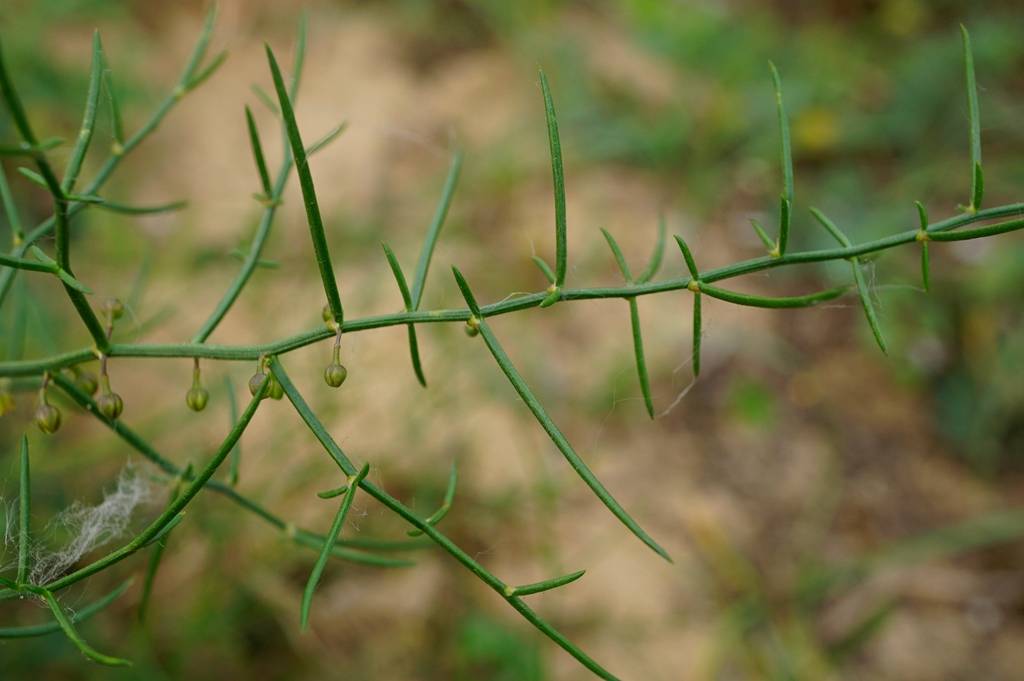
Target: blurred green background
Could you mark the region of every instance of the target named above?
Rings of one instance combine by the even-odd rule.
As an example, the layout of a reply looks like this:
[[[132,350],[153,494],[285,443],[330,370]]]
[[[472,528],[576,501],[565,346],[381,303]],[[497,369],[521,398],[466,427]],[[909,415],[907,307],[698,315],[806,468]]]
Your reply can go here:
[[[706,303],[703,376],[670,412],[649,423],[635,384],[626,307],[621,301],[588,302],[501,317],[494,328],[557,422],[622,503],[669,548],[677,563],[663,565],[610,518],[569,471],[484,351],[453,325],[420,331],[429,390],[415,384],[400,328],[354,334],[343,347],[350,382],[334,393],[319,380],[328,344],[289,354],[286,364],[339,441],[385,488],[427,514],[441,498],[450,461],[458,459],[462,481],[444,530],[500,576],[515,584],[587,567],[583,581],[535,598],[539,611],[624,679],[1014,679],[1024,667],[1024,477],[1024,240],[1015,235],[932,248],[932,293],[921,291],[916,248],[886,253],[869,270],[891,354],[879,354],[855,299],[801,311],[763,311]],[[348,315],[379,314],[401,307],[378,242],[387,240],[410,271],[456,145],[467,153],[462,178],[427,286],[425,307],[459,306],[447,266],[458,263],[488,302],[545,286],[528,256],[553,254],[550,176],[537,66],[551,78],[566,159],[572,285],[613,284],[618,275],[597,228],[613,231],[636,268],[647,258],[661,213],[707,268],[760,254],[748,218],[772,225],[781,178],[768,60],[781,71],[796,161],[795,249],[830,244],[805,209],[821,207],[857,241],[915,227],[917,199],[939,220],[969,200],[969,157],[959,22],[971,30],[980,89],[987,206],[1024,200],[1024,46],[1020,3],[900,0],[674,2],[669,0],[301,2],[222,1],[213,49],[229,49],[229,61],[127,161],[103,195],[134,203],[191,202],[182,213],[143,219],[87,211],[74,226],[75,272],[99,294],[134,300],[122,340],[181,342],[203,321],[239,266],[230,251],[247,244],[259,214],[241,107],[253,106],[273,165],[279,157],[275,123],[249,86],[270,87],[262,41],[288,60],[299,15],[310,12],[310,49],[297,114],[309,140],[345,119],[350,128],[312,164]],[[312,633],[298,633],[298,598],[314,558],[220,498],[201,498],[169,542],[145,626],[136,624],[139,586],[81,629],[97,648],[136,660],[133,670],[93,668],[60,636],[0,643],[0,677],[16,679],[585,679],[585,672],[443,554],[417,552],[417,568],[388,571],[332,563],[314,603]],[[173,86],[201,25],[205,3],[7,0],[0,9],[4,54],[40,136],[74,137],[85,96],[91,29],[99,27],[131,131]],[[239,363],[203,363],[212,405],[199,416],[185,410],[189,361],[113,360],[112,380],[126,402],[124,419],[178,463],[205,459],[228,428],[225,376],[241,387],[253,368]],[[265,253],[281,267],[259,271],[212,342],[258,343],[317,327],[322,298],[294,180]],[[285,403],[264,407],[243,440],[242,491],[305,527],[325,531],[335,508],[315,498],[333,468]],[[31,433],[37,526],[75,500],[96,504],[134,454],[90,419],[62,402],[66,424],[54,438]],[[26,275],[0,314],[4,358],[39,357],[88,343],[53,283]],[[664,412],[689,385],[690,303],[684,291],[640,301],[656,406]],[[736,287],[766,294],[799,293],[847,281],[849,267],[841,263],[754,275]],[[16,439],[31,424],[32,394],[18,393],[16,410],[0,419],[0,491],[8,503],[17,493]],[[345,535],[400,536],[405,528],[363,499]],[[145,565],[141,555],[65,595],[68,607],[87,602]],[[48,198],[4,164],[27,225],[49,216]],[[38,606],[3,604],[0,626],[40,621]],[[85,173],[95,172],[111,141],[103,115]],[[155,501],[134,516],[133,527],[157,513],[165,492],[154,476]],[[11,330],[17,304],[32,309],[23,341]],[[670,251],[662,276],[684,271]],[[1,117],[0,140],[14,139],[9,119]]]

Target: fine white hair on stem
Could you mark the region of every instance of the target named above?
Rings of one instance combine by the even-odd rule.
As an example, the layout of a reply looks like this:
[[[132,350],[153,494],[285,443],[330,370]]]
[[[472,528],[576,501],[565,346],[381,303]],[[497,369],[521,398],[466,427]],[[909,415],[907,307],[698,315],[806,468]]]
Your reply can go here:
[[[151,486],[133,465],[128,465],[120,472],[115,489],[105,492],[102,502],[94,506],[89,506],[77,501],[56,516],[50,523],[49,530],[63,529],[70,537],[64,546],[53,552],[41,546],[37,548],[29,578],[30,582],[37,585],[45,584],[57,577],[92,550],[124,535],[134,510],[152,497]]]

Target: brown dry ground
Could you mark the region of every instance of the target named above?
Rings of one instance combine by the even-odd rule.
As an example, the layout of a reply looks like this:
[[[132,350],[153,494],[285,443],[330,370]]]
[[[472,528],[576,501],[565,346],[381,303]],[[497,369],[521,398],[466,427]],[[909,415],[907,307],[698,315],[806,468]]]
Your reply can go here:
[[[350,380],[335,393],[318,378],[330,352],[328,342],[287,355],[288,369],[353,459],[373,462],[371,477],[407,500],[442,486],[451,459],[459,459],[460,487],[445,529],[500,577],[516,584],[586,567],[580,583],[534,598],[537,608],[602,663],[629,679],[761,678],[772,641],[730,637],[724,614],[747,592],[769,602],[776,632],[805,678],[1012,679],[1024,668],[1019,548],[884,570],[804,618],[796,613],[794,587],[800,567],[810,560],[843,563],[925,530],[1009,505],[1017,492],[978,481],[943,450],[919,395],[900,382],[866,342],[854,300],[807,311],[760,311],[707,302],[703,377],[670,413],[648,421],[635,382],[624,301],[585,302],[494,319],[494,329],[557,421],[615,495],[674,555],[673,565],[659,560],[614,521],[565,465],[478,342],[467,340],[457,326],[421,327],[420,338],[430,388],[419,389],[408,365],[404,329],[355,333],[343,343]],[[458,263],[485,301],[544,287],[528,259],[532,251],[550,256],[552,203],[539,91],[530,57],[487,46],[418,69],[380,11],[318,7],[297,116],[310,138],[345,118],[349,131],[312,163],[349,317],[398,310],[401,301],[376,243],[388,240],[410,273],[449,159],[449,137],[467,150],[463,178],[429,281],[425,307],[459,306],[448,265]],[[440,552],[423,552],[415,569],[384,571],[333,565],[316,596],[310,635],[297,633],[299,595],[313,554],[293,552],[258,521],[214,498],[203,502],[173,539],[156,585],[150,634],[156,660],[181,645],[180,623],[194,619],[203,579],[256,600],[278,642],[241,658],[221,654],[216,635],[194,641],[181,678],[313,678],[440,679],[455,676],[450,621],[473,610],[488,613],[533,646],[540,638],[505,605]],[[279,154],[273,119],[249,93],[250,82],[269,83],[260,37],[287,56],[294,11],[278,3],[223,2],[215,44],[230,48],[232,58],[212,82],[186,101],[129,167],[131,195],[139,201],[189,197],[187,213],[138,223],[157,254],[146,308],[174,307],[175,315],[145,340],[181,341],[201,322],[235,270],[230,258],[197,264],[196,253],[224,253],[237,245],[257,214],[241,104],[252,103],[274,162]],[[572,284],[613,283],[618,278],[597,227],[613,230],[636,269],[647,256],[661,209],[673,231],[686,233],[702,265],[716,266],[757,252],[738,217],[728,213],[699,225],[688,215],[686,193],[649,172],[577,162],[574,146],[586,143],[566,127]],[[292,181],[266,253],[283,266],[261,272],[212,340],[221,343],[255,343],[316,327],[322,302],[296,183]],[[285,403],[267,403],[245,436],[241,489],[305,527],[325,529],[334,508],[312,493],[336,483],[336,472]],[[176,460],[201,460],[227,424],[223,394],[199,417],[180,405],[188,379],[187,361],[123,360],[113,364],[113,377],[128,405],[125,415]],[[689,383],[690,296],[680,293],[644,297],[641,309],[656,406],[663,411]],[[570,24],[608,77],[638,80],[653,103],[670,86],[650,59],[592,17]],[[194,11],[166,9],[136,67],[156,84],[173,81],[197,25]],[[896,609],[885,629],[841,672],[825,665],[821,645],[890,597]],[[82,276],[115,293],[129,286],[133,268],[111,272],[101,263],[120,247],[96,240],[83,260]],[[401,532],[378,506],[361,499],[344,534]],[[735,391],[752,382],[773,394],[766,421],[737,414]],[[540,640],[553,680],[589,678],[572,659]],[[744,281],[743,290],[771,293],[815,285],[774,275]],[[241,386],[251,366],[205,364],[208,385],[218,386],[225,371]],[[98,427],[71,419],[82,451],[107,440]],[[663,275],[683,272],[679,258],[669,249]],[[110,632],[130,625],[130,608],[113,610],[124,623],[101,625]],[[108,456],[112,473],[130,454],[119,448]],[[62,43],[68,52],[80,51],[84,33]]]

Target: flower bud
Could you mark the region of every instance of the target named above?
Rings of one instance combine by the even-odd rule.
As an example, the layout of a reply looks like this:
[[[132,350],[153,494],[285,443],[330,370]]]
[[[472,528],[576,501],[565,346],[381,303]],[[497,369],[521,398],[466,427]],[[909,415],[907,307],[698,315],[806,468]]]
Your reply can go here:
[[[209,397],[209,392],[200,386],[194,386],[186,393],[186,405],[193,411],[198,412],[203,410],[207,405]]]
[[[336,362],[331,364],[325,369],[324,376],[325,382],[331,387],[337,388],[343,384],[347,377],[347,369],[341,364]]]
[[[97,405],[100,413],[110,420],[114,420],[118,418],[123,410],[123,400],[117,393],[109,392],[100,395],[96,400]]]
[[[467,323],[464,329],[465,334],[469,337],[475,337],[479,334],[479,330],[478,326],[473,324]]]
[[[58,430],[61,424],[61,412],[55,407],[46,403],[42,403],[37,408],[35,414],[35,421],[40,430],[44,433],[48,434],[52,434]]]
[[[324,322],[329,328],[333,326],[334,320],[333,314],[331,309],[329,305],[324,305],[322,309],[322,318]]]
[[[271,374],[268,391],[269,397],[274,400],[281,400],[284,395],[284,389],[280,382]]]
[[[104,306],[112,320],[118,320],[124,315],[124,306],[121,300],[115,297],[106,299]]]
[[[265,379],[267,378],[265,373],[261,370],[259,370],[248,380],[248,387],[251,394],[255,397],[259,392]]]

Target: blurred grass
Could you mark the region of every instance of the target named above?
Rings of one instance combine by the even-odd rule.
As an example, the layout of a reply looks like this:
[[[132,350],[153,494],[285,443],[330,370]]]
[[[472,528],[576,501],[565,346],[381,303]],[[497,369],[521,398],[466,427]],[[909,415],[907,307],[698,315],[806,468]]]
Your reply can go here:
[[[642,415],[621,308],[601,303],[494,322],[558,422],[630,508],[671,539],[679,568],[653,567],[592,509],[496,372],[452,327],[422,334],[429,391],[416,388],[398,335],[348,340],[349,383],[336,395],[309,388],[311,401],[389,489],[428,514],[439,498],[453,456],[467,468],[445,530],[513,582],[587,566],[589,575],[565,593],[538,597],[542,611],[625,678],[1010,678],[1023,662],[1021,568],[1020,471],[1024,449],[1024,285],[1019,235],[984,244],[933,249],[933,293],[921,295],[913,249],[875,262],[875,290],[894,360],[878,357],[856,308],[768,314],[709,305],[703,379],[671,415],[650,425]],[[968,24],[976,47],[988,204],[1019,200],[1024,172],[1022,13],[1016,3],[912,0],[735,3],[400,0],[388,3],[314,2],[309,76],[298,111],[313,133],[351,115],[353,126],[313,167],[341,264],[343,292],[359,314],[399,305],[377,245],[385,237],[411,263],[444,178],[450,134],[468,149],[466,167],[423,305],[452,306],[459,300],[442,271],[456,260],[492,299],[541,284],[527,256],[550,249],[551,201],[536,66],[551,76],[566,156],[573,280],[615,280],[597,227],[614,229],[631,261],[645,258],[661,209],[708,265],[755,254],[759,245],[745,221],[754,215],[771,224],[779,183],[768,58],[779,66],[792,119],[798,208],[792,248],[829,243],[805,211],[817,204],[858,241],[915,225],[914,198],[940,218],[968,200],[967,136],[957,23]],[[88,623],[88,638],[138,662],[119,678],[321,678],[344,669],[345,679],[577,679],[586,677],[432,551],[412,571],[379,573],[336,563],[328,567],[312,636],[297,636],[298,597],[314,553],[287,554],[283,542],[218,499],[201,499],[171,540],[145,630],[137,630],[132,596]],[[193,201],[192,210],[151,221],[96,214],[78,222],[76,247],[98,291],[127,296],[145,262],[152,265],[134,311],[137,323],[160,319],[139,338],[179,340],[192,332],[237,264],[228,254],[251,230],[256,183],[239,130],[249,82],[268,82],[257,57],[260,40],[288,41],[298,9],[268,2],[223,2],[218,39],[233,51],[224,73],[195,95],[112,184],[111,197]],[[0,8],[5,51],[40,132],[73,138],[85,88],[87,43],[93,25],[101,26],[130,126],[161,96],[199,22],[201,3],[11,0]],[[305,241],[291,237],[302,218],[297,193],[290,193],[268,253],[283,269],[260,272],[218,341],[258,341],[318,324],[319,301]],[[243,489],[311,528],[326,529],[330,513],[310,499],[330,469],[286,409],[270,408],[245,441]],[[126,418],[178,461],[202,459],[227,426],[225,400],[215,400],[202,419],[184,412],[187,364],[123,361],[111,368],[128,402]],[[130,455],[98,427],[63,404],[66,426],[59,437],[34,444],[38,522],[77,499],[95,500]],[[688,382],[686,306],[672,298],[641,303],[656,399],[665,407]],[[107,678],[58,637],[0,645],[5,678]],[[59,324],[68,310],[49,284],[24,278],[31,315],[23,352],[32,357],[82,344],[84,336]],[[758,278],[750,284],[774,292],[846,281],[847,267],[810,267],[800,273]],[[6,165],[27,223],[46,218],[48,203]],[[369,506],[345,533],[396,535],[402,530]],[[0,441],[14,443],[32,410],[21,398],[19,412],[0,420]],[[251,366],[209,366],[207,384],[244,383]],[[288,359],[316,380],[326,354],[312,347]],[[0,460],[3,495],[17,488],[13,454]],[[106,587],[98,583],[68,597],[71,606]],[[6,350],[13,304],[0,314]],[[17,622],[38,621],[39,611],[22,607]]]

